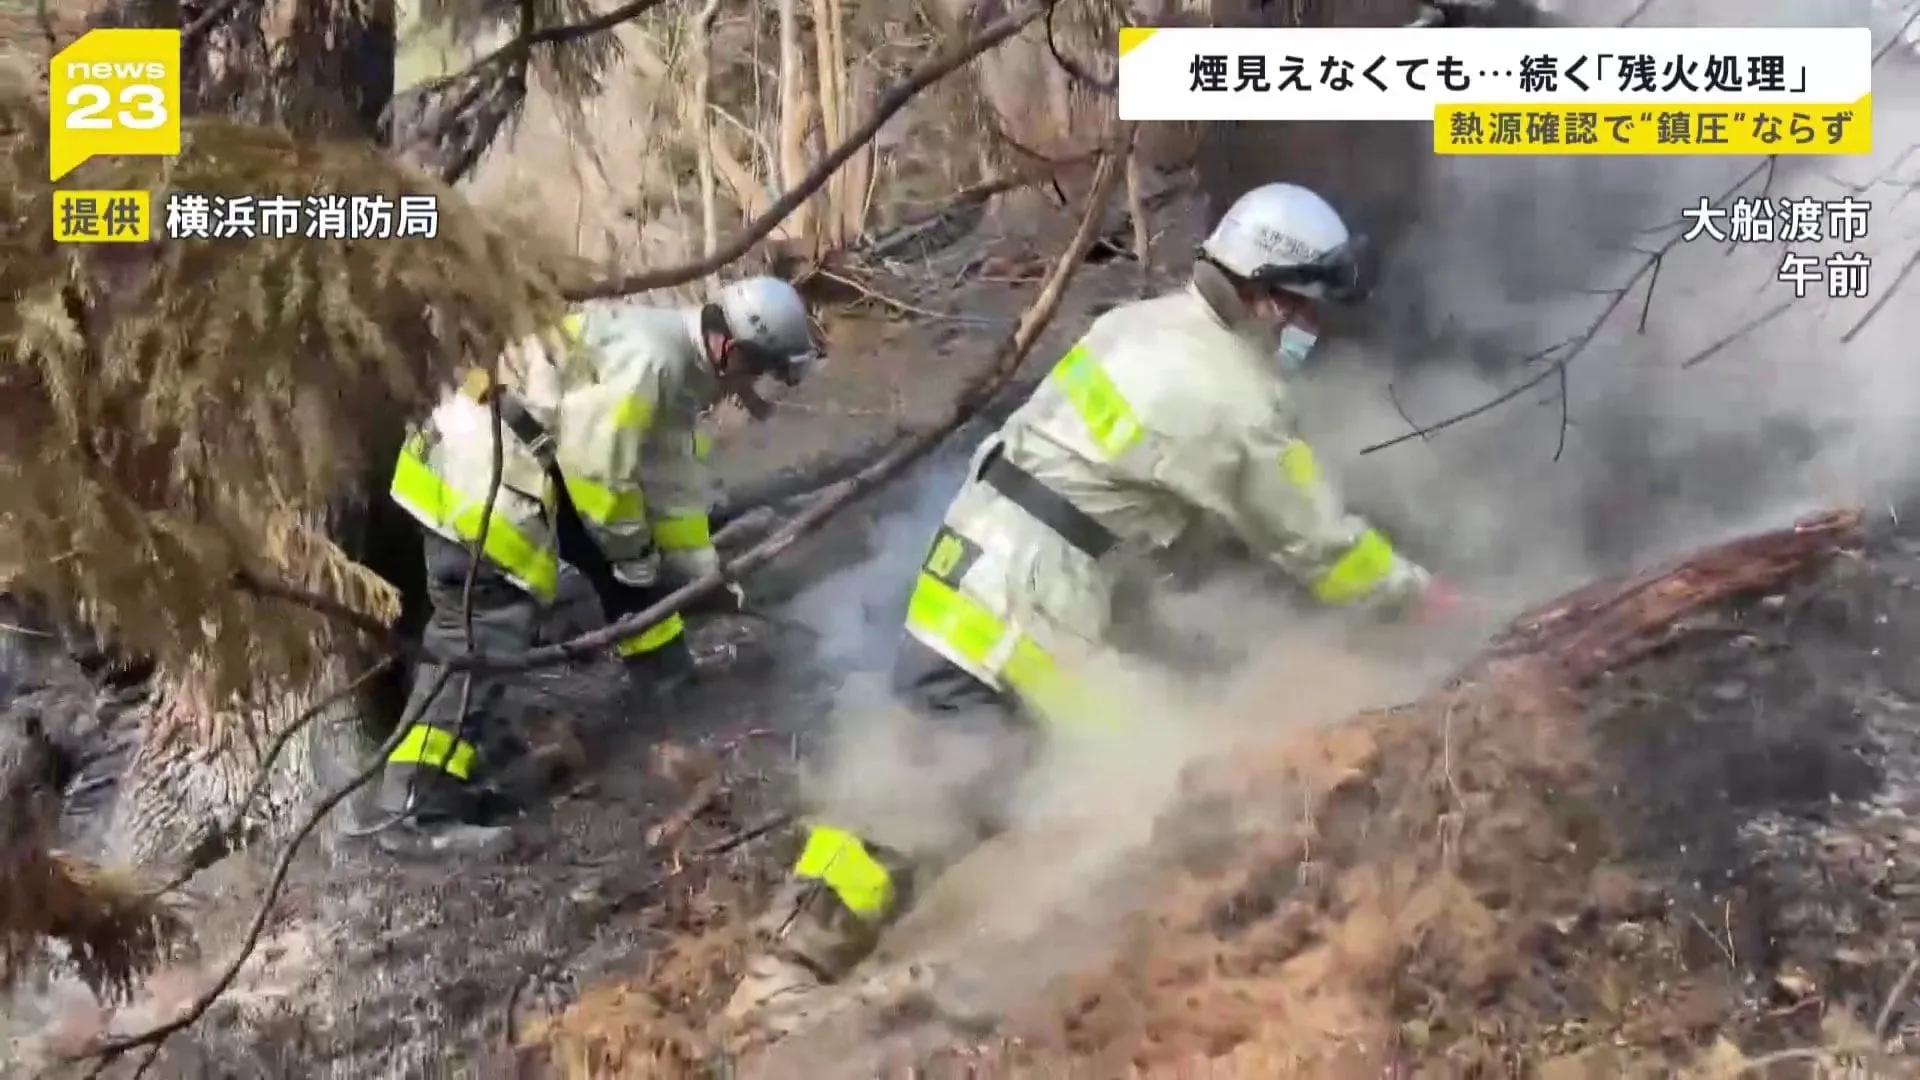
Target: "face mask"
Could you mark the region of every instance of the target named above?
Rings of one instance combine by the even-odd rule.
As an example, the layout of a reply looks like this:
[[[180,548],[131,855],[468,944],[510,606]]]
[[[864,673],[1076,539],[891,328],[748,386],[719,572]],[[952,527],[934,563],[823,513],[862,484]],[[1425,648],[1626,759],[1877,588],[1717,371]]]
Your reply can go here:
[[[1288,373],[1296,372],[1304,366],[1317,341],[1318,334],[1312,327],[1293,323],[1282,329],[1276,355],[1281,371]]]

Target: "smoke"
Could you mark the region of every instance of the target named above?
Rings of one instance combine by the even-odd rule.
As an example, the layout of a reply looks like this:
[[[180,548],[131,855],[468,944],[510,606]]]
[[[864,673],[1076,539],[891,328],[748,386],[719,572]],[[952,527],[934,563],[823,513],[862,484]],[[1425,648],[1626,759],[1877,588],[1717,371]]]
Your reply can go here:
[[[1312,436],[1346,483],[1350,498],[1437,567],[1516,602],[1820,506],[1858,500],[1897,503],[1915,489],[1915,406],[1920,374],[1897,345],[1920,329],[1912,304],[1881,303],[1916,247],[1920,215],[1909,195],[1920,174],[1920,78],[1911,48],[1895,44],[1875,69],[1874,155],[1858,158],[1780,158],[1774,166],[1744,158],[1446,158],[1425,200],[1419,226],[1390,269],[1376,341],[1333,347],[1300,391]],[[1870,298],[1831,300],[1822,281],[1802,300],[1777,276],[1785,253],[1822,256],[1842,251],[1841,243],[1675,243],[1684,209],[1731,191],[1750,198],[1834,200],[1850,195],[1873,204],[1865,241],[1845,246],[1874,258]],[[1913,12],[1868,4],[1665,2],[1651,4],[1635,25],[1875,25],[1886,42]],[[1629,281],[1624,298],[1560,375],[1478,418],[1371,455],[1361,449],[1472,409],[1536,375],[1564,351],[1524,366],[1519,359],[1587,334]],[[1614,24],[1639,5],[1596,1],[1558,4],[1561,14],[1586,25]]]
[[[1875,70],[1875,153],[1862,159],[1782,158],[1736,191],[1778,199],[1859,197],[1873,203],[1867,237],[1854,247],[1875,260],[1869,299],[1829,299],[1819,283],[1801,300],[1777,276],[1785,251],[1824,257],[1840,244],[1672,243],[1684,208],[1722,197],[1761,162],[1728,158],[1451,158],[1422,198],[1422,220],[1391,268],[1370,341],[1332,344],[1297,392],[1308,434],[1357,507],[1388,530],[1401,548],[1485,598],[1497,614],[1591,579],[1828,504],[1896,504],[1915,490],[1920,374],[1909,344],[1920,332],[1920,304],[1880,301],[1920,246],[1920,101],[1913,48],[1896,44]],[[957,483],[957,461],[947,460],[870,529],[871,558],[811,590],[793,610],[822,634],[830,662],[862,673],[843,688],[828,749],[809,789],[816,803],[911,847],[964,846],[966,829],[947,790],[1016,773],[1020,783],[993,789],[1014,829],[958,866],[889,941],[897,956],[950,961],[973,1007],[999,1009],[1106,943],[1111,917],[1139,901],[1140,856],[1189,764],[1299,725],[1319,724],[1416,695],[1474,644],[1461,637],[1409,664],[1406,654],[1355,651],[1347,627],[1304,618],[1231,574],[1190,595],[1162,599],[1157,615],[1178,633],[1237,646],[1233,674],[1185,678],[1162,666],[1102,660],[1090,679],[1126,706],[1108,711],[1120,737],[1056,739],[1039,762],[1017,773],[1001,739],[964,724],[929,742],[925,723],[890,703],[872,676],[886,667],[916,566]],[[1872,25],[1890,41],[1911,13],[1876,2],[1659,1],[1546,4],[1575,24],[1614,25],[1642,6],[1636,25]],[[1519,359],[1591,332],[1591,339],[1559,374],[1479,417],[1373,454],[1362,449],[1483,404],[1542,370]],[[1029,934],[1045,922],[1052,934],[1040,945]]]
[[[820,638],[814,661],[827,670],[855,675],[853,693],[861,693],[872,676],[885,672],[890,664],[916,571],[964,475],[970,441],[958,440],[877,497],[858,537],[836,538],[835,542],[861,546],[863,557],[847,558],[848,565],[812,583],[785,606],[785,615],[808,627]]]

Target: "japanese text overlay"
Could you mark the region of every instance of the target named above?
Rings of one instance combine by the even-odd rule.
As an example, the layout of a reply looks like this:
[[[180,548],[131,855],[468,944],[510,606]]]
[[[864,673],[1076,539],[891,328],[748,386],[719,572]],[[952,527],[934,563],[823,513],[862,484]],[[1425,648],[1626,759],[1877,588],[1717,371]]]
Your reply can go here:
[[[1258,29],[1132,28],[1121,31],[1118,111],[1126,120],[1431,120],[1436,153],[1453,154],[1863,154],[1871,151],[1872,32],[1866,28],[1721,28],[1492,28],[1451,34],[1423,28]]]
[[[1773,197],[1739,196],[1723,204],[1705,196],[1680,210],[1684,242],[1710,242],[1740,245],[1779,245],[1781,253],[1775,279],[1792,287],[1796,299],[1818,294],[1831,299],[1866,299],[1870,293],[1872,258],[1859,249],[1861,241],[1868,237],[1872,203],[1853,195],[1835,199]]]

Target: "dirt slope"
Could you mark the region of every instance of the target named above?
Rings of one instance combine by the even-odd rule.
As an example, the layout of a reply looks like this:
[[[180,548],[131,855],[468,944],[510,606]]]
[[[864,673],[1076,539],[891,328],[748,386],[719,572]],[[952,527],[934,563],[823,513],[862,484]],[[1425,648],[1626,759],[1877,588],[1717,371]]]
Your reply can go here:
[[[1535,620],[1473,682],[1400,709],[1289,737],[1191,777],[1193,799],[1163,824],[1160,899],[1132,921],[1115,956],[1006,1015],[970,1016],[950,1006],[965,962],[920,976],[825,1026],[736,1061],[741,1076],[819,1075],[819,1061],[860,1062],[830,1076],[890,1075],[875,1062],[922,1063],[936,1076],[1586,1076],[1803,1074],[1814,1057],[1881,1038],[1897,1051],[1909,1019],[1897,985],[1906,966],[1920,745],[1911,723],[1920,700],[1907,660],[1920,637],[1920,541],[1884,528],[1862,544],[1843,527],[1754,546],[1648,589],[1587,589],[1584,617]],[[701,1035],[714,972],[679,968],[597,988],[539,1035],[547,1074],[577,1077],[707,1076],[716,1044]],[[632,1046],[703,1047],[670,1068]],[[1871,1075],[1908,1075],[1913,1062],[1876,1056]],[[1688,611],[1697,594],[1726,598]]]
[[[1905,546],[1897,541],[1814,574],[1650,629],[1660,655],[1606,672],[1582,702],[1555,672],[1531,658],[1401,713],[1362,717],[1328,735],[1286,741],[1195,784],[1238,820],[1269,821],[1209,860],[1183,859],[1184,880],[1140,927],[1114,965],[1076,981],[1017,1027],[1027,1044],[1006,1057],[1051,1073],[1070,1064],[1117,1076],[1129,1065],[1171,1077],[1213,1058],[1217,1075],[1270,1076],[1547,1074],[1573,1076],[1661,1074],[1737,1048],[1750,1054],[1824,1043],[1869,1026],[1907,962],[1899,869],[1913,857],[1905,818],[1915,763],[1906,659],[1920,625]],[[1904,1002],[1887,1017],[1885,1034],[1898,1035]]]
[[[739,678],[700,690],[670,716],[631,716],[614,697],[615,673],[594,665],[551,671],[530,686],[521,704],[529,713],[578,730],[581,741],[558,803],[523,822],[512,854],[445,866],[397,864],[350,834],[360,822],[343,819],[297,861],[258,951],[234,989],[192,1032],[171,1040],[149,1077],[266,1076],[435,1077],[498,1069],[532,1017],[563,1009],[586,983],[655,958],[675,936],[711,926],[723,962],[742,915],[758,902],[784,854],[785,833],[759,834],[753,828],[786,805],[794,755],[819,728],[841,670],[821,660],[812,631],[787,615],[772,621],[700,620],[696,643],[746,645]],[[750,494],[808,469],[828,453],[883,442],[903,428],[936,419],[1031,292],[1017,281],[970,282],[934,298],[913,297],[896,284],[877,286],[915,306],[968,312],[967,319],[901,319],[883,303],[871,302],[834,326],[836,360],[763,428],[728,427],[715,441],[723,494]],[[276,853],[262,849],[230,860],[192,882],[193,915],[203,952],[153,976],[135,1003],[105,1010],[65,983],[10,1003],[0,1036],[0,1062],[36,1073],[84,1076],[90,1066],[57,1061],[108,1034],[127,1035],[176,1014],[206,988],[234,950]],[[913,483],[864,505],[796,551],[790,567],[754,582],[755,596],[774,604],[806,582],[870,555],[874,520],[917,496]],[[1036,365],[1057,356],[1091,307],[1131,296],[1138,275],[1127,265],[1090,266],[1070,292],[1061,325],[1035,350]],[[91,766],[69,822],[73,843],[85,851],[111,798],[116,750]],[[61,691],[105,752],[128,703],[107,700],[77,677]],[[854,609],[893,609],[901,575],[882,574],[842,596]],[[1049,235],[1045,221],[1028,237],[972,254],[1033,252]],[[131,1060],[106,1075],[131,1075]]]

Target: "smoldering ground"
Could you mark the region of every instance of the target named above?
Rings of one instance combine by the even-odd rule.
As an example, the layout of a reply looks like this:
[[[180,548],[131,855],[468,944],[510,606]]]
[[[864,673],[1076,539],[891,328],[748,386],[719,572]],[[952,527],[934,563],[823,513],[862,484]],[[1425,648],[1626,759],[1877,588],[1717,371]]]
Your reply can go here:
[[[1920,246],[1920,210],[1908,196],[1920,177],[1920,66],[1898,38],[1913,12],[1875,3],[1659,3],[1550,4],[1568,22],[1594,25],[1871,25],[1888,48],[1875,67],[1875,153],[1858,159],[1448,159],[1422,200],[1420,224],[1389,270],[1368,341],[1330,343],[1298,389],[1304,426],[1355,506],[1386,526],[1409,553],[1463,584],[1485,604],[1486,623],[1578,584],[1841,501],[1897,508],[1916,492],[1915,427],[1920,375],[1905,344],[1920,328],[1914,305],[1887,299]],[[1346,628],[1304,619],[1273,592],[1235,578],[1160,603],[1159,617],[1187,639],[1206,638],[1238,658],[1230,675],[1194,680],[1149,663],[1091,673],[1129,703],[1117,738],[1063,739],[1005,800],[1014,829],[948,876],[889,940],[895,959],[947,961],[947,1006],[995,1012],[1101,948],[1107,918],[1137,903],[1128,876],[1189,764],[1289,725],[1332,722],[1357,710],[1414,697],[1476,644],[1462,633],[1410,664],[1406,651],[1356,652]],[[898,824],[902,796],[923,809],[917,839],[937,847],[965,831],[961,821],[925,815],[925,791],[1005,764],[990,737],[951,733],[930,757],[918,723],[877,690],[915,568],[960,477],[959,452],[922,474],[872,533],[872,558],[811,591],[794,606],[840,663],[866,673],[847,682],[808,787],[813,800],[858,820]],[[1684,208],[1742,198],[1869,201],[1869,230],[1856,242],[1732,244],[1705,236],[1682,242]],[[1869,297],[1832,300],[1820,281],[1802,298],[1778,274],[1785,253],[1824,256],[1845,250],[1873,258]],[[1476,418],[1376,451],[1366,449],[1474,408],[1537,376],[1558,359],[1566,362],[1526,392]]]

